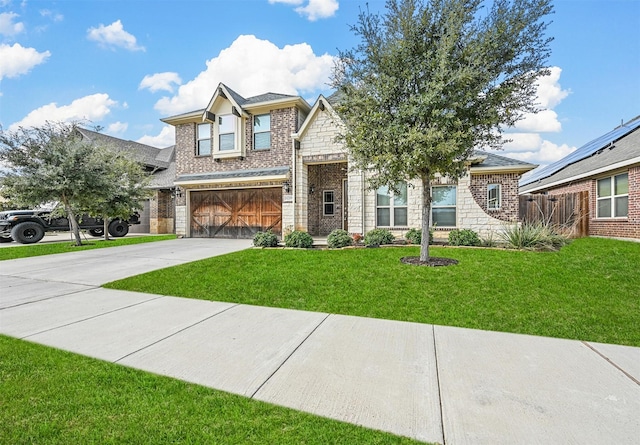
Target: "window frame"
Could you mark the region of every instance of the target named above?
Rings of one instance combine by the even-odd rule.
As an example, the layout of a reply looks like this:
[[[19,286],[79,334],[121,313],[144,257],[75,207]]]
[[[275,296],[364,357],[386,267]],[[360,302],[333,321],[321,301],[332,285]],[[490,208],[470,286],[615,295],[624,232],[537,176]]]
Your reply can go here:
[[[376,211],[376,227],[394,229],[407,228],[409,224],[408,217],[409,217],[408,208],[408,187],[406,182],[402,181],[401,183],[398,183],[398,187],[404,189],[404,204],[396,205],[396,194],[387,187],[383,186],[376,189],[375,205]],[[382,225],[379,221],[379,209],[389,209],[389,225]],[[386,194],[389,198],[389,205],[380,205],[378,198],[382,189],[386,189]],[[404,209],[404,213],[405,224],[396,224],[396,210],[401,210]]]
[[[431,197],[432,195],[431,210],[430,221],[432,226],[436,226],[437,224],[434,219],[434,209],[454,208],[454,225],[450,226],[445,226],[441,225],[437,227],[446,228],[454,228],[458,227],[457,220],[457,209],[458,195],[457,191],[458,187],[457,185],[445,184],[443,185],[435,185],[431,187]],[[443,187],[452,188],[455,190],[455,203],[452,205],[435,205],[435,201],[433,199],[434,193],[434,189],[439,188],[445,188]]]
[[[323,210],[323,216],[327,217],[328,216],[335,216],[335,208],[336,210],[335,201],[335,191],[333,190],[323,190],[323,204],[322,202]],[[331,214],[326,211],[328,205],[333,207],[332,208]],[[332,198],[330,201],[325,198],[327,198],[327,194],[331,194],[331,198]]]
[[[208,157],[212,155],[213,151],[213,147],[212,128],[210,123],[200,123],[196,125],[196,142],[195,157]],[[202,154],[201,151],[201,142],[205,141],[209,141],[208,153]],[[207,138],[200,138],[200,129],[206,126],[208,127],[208,131],[209,137]]]
[[[502,196],[502,184],[498,183],[487,184],[487,210],[492,211],[497,211],[501,210]],[[497,195],[492,201],[491,193],[492,187],[497,187]],[[491,202],[496,201],[496,205],[492,207]]]
[[[236,138],[237,128],[237,121],[236,117],[232,114],[227,114],[218,116],[218,142],[217,151],[223,153],[227,153],[234,152],[238,151]],[[232,135],[233,147],[229,149],[222,149],[222,136]],[[227,119],[231,122],[232,130],[231,132],[222,132],[223,119],[225,120]]]
[[[262,151],[271,149],[271,115],[269,111],[268,113],[264,113],[253,117],[253,149],[257,151]],[[256,131],[256,120],[264,117],[269,116],[269,125],[268,130]],[[266,134],[264,133],[268,133],[269,137],[269,143],[268,147],[262,147],[258,148],[256,141],[256,136]]]
[[[596,180],[596,219],[627,219],[629,207],[628,202],[629,191],[628,182],[628,172],[625,172]],[[616,194],[616,178],[626,176],[627,187],[626,188],[626,193]],[[616,200],[627,197],[626,214],[622,215],[617,215]],[[600,182],[604,183],[605,181],[608,182],[609,188],[609,195],[604,196],[600,196]],[[609,216],[601,216],[600,203],[605,201],[609,201],[609,207],[608,205]]]

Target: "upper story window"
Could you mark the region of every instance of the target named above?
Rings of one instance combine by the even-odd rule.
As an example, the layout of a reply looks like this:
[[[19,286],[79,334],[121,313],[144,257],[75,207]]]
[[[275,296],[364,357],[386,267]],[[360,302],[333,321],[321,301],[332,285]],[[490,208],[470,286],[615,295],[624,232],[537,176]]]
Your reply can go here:
[[[439,227],[456,227],[457,215],[456,216],[457,194],[457,186],[434,186],[432,189],[432,225]]]
[[[264,114],[260,115],[254,116],[253,135],[254,141],[253,148],[256,150],[270,149],[271,145],[271,141],[270,114]]]
[[[625,173],[610,177],[601,179],[597,181],[597,218],[628,217],[628,173]]]
[[[197,137],[196,156],[210,156],[211,154],[212,143],[211,136],[211,125],[207,123],[202,124],[198,124],[197,129]]]
[[[393,193],[389,188],[384,186],[379,188],[376,195],[376,225],[379,227],[407,227],[408,223],[407,196],[407,184],[403,182],[398,185],[399,193]]]
[[[487,187],[487,206],[488,210],[499,210],[501,207],[501,184],[489,184]]]
[[[232,114],[219,116],[218,121],[219,151],[232,151],[236,149],[236,139],[235,135],[236,129],[236,118]]]

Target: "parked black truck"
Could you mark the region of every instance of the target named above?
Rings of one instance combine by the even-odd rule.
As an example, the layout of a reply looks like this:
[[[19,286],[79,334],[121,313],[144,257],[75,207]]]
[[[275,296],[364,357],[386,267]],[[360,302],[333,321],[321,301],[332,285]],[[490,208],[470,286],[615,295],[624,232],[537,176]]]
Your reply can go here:
[[[41,240],[46,232],[55,231],[70,231],[69,220],[65,217],[52,217],[50,211],[42,210],[11,210],[0,212],[0,243],[15,241],[24,244],[36,243]],[[133,214],[128,220],[114,219],[108,225],[108,233],[114,237],[123,237],[129,232],[129,225],[140,224],[139,214]],[[104,236],[104,224],[102,219],[83,216],[77,218],[80,230],[87,230],[92,236],[99,237]]]

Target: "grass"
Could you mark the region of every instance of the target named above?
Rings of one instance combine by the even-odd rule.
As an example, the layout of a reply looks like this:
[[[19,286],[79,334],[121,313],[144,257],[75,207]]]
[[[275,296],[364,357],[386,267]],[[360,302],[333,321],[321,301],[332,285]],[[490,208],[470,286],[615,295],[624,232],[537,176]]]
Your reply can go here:
[[[640,247],[638,243],[595,238],[585,238],[574,241],[557,252],[538,252],[490,249],[433,247],[430,254],[458,259],[459,265],[441,268],[416,267],[400,264],[399,257],[418,255],[418,247],[336,250],[270,250],[253,249],[156,271],[110,283],[105,287],[200,299],[222,301],[443,325],[640,346],[640,277],[637,268],[640,263]]]
[[[86,250],[119,246],[166,240],[171,239],[175,239],[177,235],[155,235],[151,236],[142,236],[118,238],[110,238],[109,242],[102,239],[93,238],[89,241],[83,241],[83,246],[75,246],[72,241],[40,244],[25,245],[8,247],[0,249],[0,261],[5,260],[23,258],[37,256]]]
[[[18,340],[0,335],[0,444],[77,444],[94,443],[105,444],[124,443],[147,444],[181,443],[234,444],[321,444],[334,443],[403,444],[419,443],[409,439],[311,415],[172,379]]]

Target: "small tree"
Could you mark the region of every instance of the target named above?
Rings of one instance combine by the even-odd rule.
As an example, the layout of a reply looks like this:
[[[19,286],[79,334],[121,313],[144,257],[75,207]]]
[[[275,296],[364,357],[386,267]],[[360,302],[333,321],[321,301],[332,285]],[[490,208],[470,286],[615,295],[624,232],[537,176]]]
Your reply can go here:
[[[104,220],[103,235],[105,240],[109,240],[109,224],[111,220],[118,219],[126,220],[130,218],[133,211],[143,208],[143,202],[151,196],[152,192],[148,187],[151,177],[138,162],[129,158],[124,152],[113,150],[105,146],[99,146],[96,155],[102,157],[107,169],[101,180],[102,186],[100,194],[89,199],[84,204],[84,211],[92,216],[100,217]]]
[[[56,123],[48,122],[40,127],[27,128],[21,127],[16,131],[10,132],[0,131],[0,159],[8,170],[0,178],[3,194],[13,202],[25,207],[36,206],[55,202],[59,204],[54,210],[54,214],[64,214],[70,220],[70,228],[74,235],[77,246],[82,244],[76,215],[89,210],[101,208],[99,214],[112,216],[122,214],[105,204],[117,200],[112,180],[122,174],[122,170],[118,163],[113,163],[111,159],[112,153],[83,140],[78,130],[78,123]],[[131,184],[123,188],[129,190]]]
[[[550,39],[544,36],[547,25],[542,19],[553,11],[549,0],[494,0],[488,9],[482,9],[483,0],[387,0],[385,16],[361,11],[358,22],[352,29],[362,42],[354,49],[341,53],[334,70],[333,85],[341,96],[337,109],[346,125],[341,137],[356,167],[369,172],[368,185],[373,189],[386,185],[397,193],[399,181],[420,180],[422,185],[422,233],[429,233],[431,206],[431,183],[436,174],[458,178],[466,172],[467,163],[476,147],[500,148],[503,142],[502,131],[524,117],[525,113],[538,111],[535,101],[535,83],[539,77],[549,74],[545,64],[550,52]],[[429,261],[429,237],[423,236],[421,242],[420,261]]]

